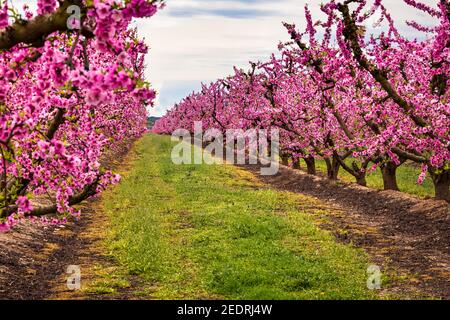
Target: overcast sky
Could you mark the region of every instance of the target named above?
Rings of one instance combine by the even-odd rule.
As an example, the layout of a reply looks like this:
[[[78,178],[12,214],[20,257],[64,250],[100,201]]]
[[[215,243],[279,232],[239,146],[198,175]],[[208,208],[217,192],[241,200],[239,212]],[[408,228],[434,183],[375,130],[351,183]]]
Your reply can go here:
[[[208,82],[232,73],[234,65],[247,68],[248,61],[265,60],[272,52],[276,52],[279,41],[288,41],[289,37],[282,25],[281,21],[294,22],[300,27],[304,26],[303,6],[308,3],[314,16],[319,17],[321,13],[319,7],[321,0],[310,1],[300,0],[279,0],[275,1],[263,0],[166,0],[168,6],[150,19],[138,21],[137,25],[141,36],[145,38],[151,49],[147,62],[147,77],[159,93],[156,106],[150,110],[150,114],[159,116],[189,93],[199,88],[201,82]],[[400,20],[409,19],[425,22],[426,17],[416,10],[407,6],[400,0],[384,0],[385,5],[390,9],[392,15]],[[411,36],[418,36],[407,26],[400,26],[405,32],[409,32]],[[432,5],[436,0],[421,1]]]

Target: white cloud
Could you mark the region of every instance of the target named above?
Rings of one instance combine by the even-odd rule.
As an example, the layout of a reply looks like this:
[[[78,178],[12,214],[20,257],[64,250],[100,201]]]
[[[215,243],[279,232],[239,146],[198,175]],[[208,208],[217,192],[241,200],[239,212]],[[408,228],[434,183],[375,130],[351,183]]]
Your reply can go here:
[[[282,21],[295,22],[301,30],[304,26],[303,6],[308,3],[314,18],[322,17],[319,7],[324,0],[311,1],[299,0],[166,0],[167,8],[157,13],[153,18],[136,21],[140,35],[145,38],[151,49],[147,62],[147,78],[160,93],[156,106],[151,113],[159,115],[188,93],[199,88],[200,82],[208,82],[232,73],[232,66],[247,67],[248,60],[266,59],[272,52],[276,52],[279,40],[287,41],[289,37],[281,24]],[[416,20],[428,25],[427,17],[417,10],[405,5],[402,0],[382,0],[396,21]],[[25,3],[35,6],[35,1],[14,0],[15,7],[20,7]],[[402,24],[400,29],[412,36],[416,36],[415,32]],[[418,0],[434,7],[438,0]]]
[[[267,59],[271,52],[276,52],[279,40],[288,41],[288,36],[281,23],[282,21],[295,22],[299,28],[304,27],[303,6],[308,3],[314,17],[321,17],[319,6],[322,1],[289,0],[281,1],[217,1],[195,0],[167,0],[167,8],[150,19],[137,22],[139,33],[145,37],[151,48],[148,60],[148,78],[156,87],[161,86],[161,93],[160,105],[151,113],[159,115],[182,97],[198,87],[201,81],[208,82],[230,74],[233,66],[246,67],[249,60]],[[384,2],[394,18],[400,20],[413,19],[427,23],[425,16],[416,10],[407,6],[401,0],[385,0]],[[240,10],[247,14],[250,9],[258,10],[254,16],[231,18],[232,14]],[[432,5],[437,1],[429,0],[423,2]],[[181,15],[184,9],[186,16]],[[221,9],[225,16],[220,15]]]

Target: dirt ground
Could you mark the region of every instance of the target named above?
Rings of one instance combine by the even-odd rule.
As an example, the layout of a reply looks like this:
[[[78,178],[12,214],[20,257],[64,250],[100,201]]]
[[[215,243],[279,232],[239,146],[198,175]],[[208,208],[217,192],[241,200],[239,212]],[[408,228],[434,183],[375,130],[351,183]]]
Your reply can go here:
[[[79,205],[82,212],[82,218],[78,221],[71,220],[68,224],[61,226],[48,226],[44,227],[26,222],[19,225],[11,232],[5,233],[0,233],[0,299],[21,299],[30,300],[53,299],[78,299],[87,298],[85,294],[68,290],[67,285],[67,280],[70,274],[66,273],[69,266],[73,265],[80,266],[82,281],[91,281],[95,276],[95,267],[100,265],[104,268],[115,267],[114,261],[104,252],[101,242],[105,237],[108,226],[108,217],[102,213],[100,198],[93,198]],[[132,156],[129,151],[134,143],[133,141],[126,141],[102,160],[102,165],[108,169],[115,169],[121,167],[119,171],[126,170],[129,162],[128,157]],[[128,298],[126,290],[116,298]],[[89,298],[101,298],[93,295]]]
[[[420,200],[398,192],[373,190],[355,185],[329,181],[320,177],[310,176],[303,172],[281,166],[279,174],[275,176],[259,176],[259,168],[252,166],[244,166],[270,187],[296,192],[313,196],[324,201],[334,214],[321,227],[331,230],[339,240],[365,249],[375,264],[381,266],[381,270],[389,275],[389,283],[383,286],[382,292],[410,298],[432,297],[450,299],[450,204],[433,200]],[[40,228],[35,225],[22,224],[12,232],[0,234],[0,299],[106,299],[106,296],[69,291],[66,286],[67,270],[68,265],[81,265],[83,281],[95,280],[95,267],[116,268],[115,262],[110,259],[101,244],[107,231],[108,219],[102,212],[101,203],[98,199],[92,199],[82,205],[83,217],[80,221],[72,222],[65,226]],[[110,297],[116,299],[136,299],[132,293],[140,284],[138,278],[130,280],[131,286]],[[115,164],[123,163],[122,155],[114,160]]]
[[[64,226],[57,227],[53,226],[42,229],[35,224],[23,223],[12,232],[0,235],[0,299],[45,299],[51,296],[55,284],[66,271],[69,265],[79,265],[79,256],[91,245],[79,237],[87,227],[94,224],[90,214],[83,211],[83,219],[77,222],[72,222]],[[87,210],[92,201],[84,205],[82,209]]]

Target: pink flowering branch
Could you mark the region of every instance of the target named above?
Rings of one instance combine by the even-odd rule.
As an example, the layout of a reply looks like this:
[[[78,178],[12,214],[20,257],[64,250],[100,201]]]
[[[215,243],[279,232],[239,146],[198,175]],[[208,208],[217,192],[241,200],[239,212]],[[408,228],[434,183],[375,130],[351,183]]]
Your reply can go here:
[[[71,14],[66,11],[72,4],[84,9],[84,13],[86,13],[86,8],[82,0],[65,0],[60,2],[60,6],[56,12],[52,13],[44,13],[29,21],[17,21],[12,25],[7,27],[4,31],[0,32],[0,50],[6,50],[10,49],[16,45],[21,43],[39,47],[44,45],[46,36],[58,31],[68,31],[67,22]],[[84,28],[83,28],[82,32],[84,36],[89,37],[93,36],[92,32]]]
[[[146,106],[152,105],[156,93],[144,79],[144,59],[148,50],[145,44],[137,38],[135,30],[128,28],[133,18],[151,17],[160,7],[161,1],[137,0],[118,2],[94,1],[87,6],[84,1],[71,1],[37,0],[37,16],[33,17],[28,8],[24,8],[27,20],[23,20],[15,13],[10,17],[0,7],[0,57],[0,158],[0,230],[7,230],[25,218],[56,214],[56,221],[65,221],[68,215],[79,215],[72,206],[100,192],[110,184],[119,182],[119,178],[101,164],[106,154],[114,154],[121,144],[140,136],[146,131],[147,117]],[[81,29],[72,30],[66,23],[71,14],[66,11],[70,5],[77,5],[81,10]],[[33,197],[40,199],[47,197],[52,204],[40,206],[29,201]],[[11,17],[16,20],[9,26]]]

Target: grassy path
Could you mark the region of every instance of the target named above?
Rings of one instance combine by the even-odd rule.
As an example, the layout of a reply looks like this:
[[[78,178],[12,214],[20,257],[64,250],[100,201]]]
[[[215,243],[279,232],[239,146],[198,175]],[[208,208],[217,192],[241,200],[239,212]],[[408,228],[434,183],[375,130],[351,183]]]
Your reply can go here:
[[[323,204],[312,198],[292,193],[272,190],[259,182],[249,173],[232,166],[185,165],[179,166],[172,164],[170,157],[171,145],[170,138],[148,135],[138,142],[132,167],[119,185],[106,193],[103,198],[103,205],[111,220],[106,246],[120,267],[113,275],[103,275],[102,280],[90,285],[90,292],[113,292],[128,284],[130,277],[140,278],[139,295],[161,299],[190,299],[209,298],[242,299],[354,299],[375,298],[374,293],[366,289],[367,258],[363,251],[336,242],[332,235],[318,227],[319,222],[326,218],[327,210]]]

